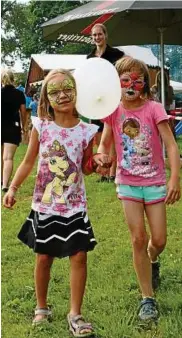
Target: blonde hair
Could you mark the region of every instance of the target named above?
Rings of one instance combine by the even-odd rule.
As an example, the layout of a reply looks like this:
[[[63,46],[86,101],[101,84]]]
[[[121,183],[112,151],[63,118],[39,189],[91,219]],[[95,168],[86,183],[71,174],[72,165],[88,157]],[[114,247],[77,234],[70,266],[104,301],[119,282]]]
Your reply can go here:
[[[91,35],[93,33],[93,29],[97,27],[100,27],[105,35],[107,39],[108,37],[108,33],[106,28],[103,24],[99,23],[98,23],[94,25],[91,30]]]
[[[14,75],[12,71],[10,70],[3,70],[1,76],[1,82],[4,86],[9,85],[13,85],[14,81]]]
[[[115,65],[117,71],[120,77],[123,73],[128,72],[130,72],[134,70],[138,72],[144,76],[144,79],[145,85],[142,93],[146,95],[148,99],[151,98],[150,85],[150,77],[149,70],[147,66],[144,62],[137,59],[135,59],[129,56],[125,56],[127,57],[123,57],[118,60]]]
[[[50,80],[56,75],[61,74],[63,74],[69,77],[73,83],[75,87],[75,92],[76,90],[76,83],[74,78],[70,71],[63,69],[55,69],[57,70],[52,70],[48,73],[43,82],[41,90],[39,103],[38,108],[38,115],[41,119],[46,118],[50,119],[50,118],[54,119],[54,112],[52,108],[48,99],[47,92],[47,85]],[[76,112],[75,114],[76,110],[75,108],[74,116],[78,116],[78,115]]]

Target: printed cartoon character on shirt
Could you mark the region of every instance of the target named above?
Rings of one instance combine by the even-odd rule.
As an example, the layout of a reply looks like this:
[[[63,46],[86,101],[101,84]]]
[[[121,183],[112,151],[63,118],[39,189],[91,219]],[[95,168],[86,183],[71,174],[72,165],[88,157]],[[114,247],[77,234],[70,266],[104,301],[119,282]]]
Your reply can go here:
[[[46,184],[46,186],[41,202],[45,204],[51,204],[53,197],[56,201],[56,203],[65,204],[66,202],[64,194],[65,190],[74,183],[75,183],[78,177],[77,174],[77,169],[75,164],[69,159],[64,146],[59,143],[56,139],[49,148],[48,152],[44,152],[42,155],[44,159],[46,159],[47,164],[48,168],[52,175],[52,180]]]
[[[125,120],[122,127],[123,132],[121,136],[122,137],[123,153],[123,158],[121,162],[122,167],[126,169],[129,168],[131,168],[131,162],[132,156],[136,151],[134,145],[134,141],[135,137],[139,134],[140,130],[140,125],[138,121],[132,118]]]
[[[156,166],[152,163],[151,142],[151,132],[150,128],[146,125],[141,126],[139,120],[134,118],[128,118],[123,121],[122,127],[122,131],[121,138],[122,136],[123,153],[122,157],[121,164],[124,170],[128,171],[129,174],[136,175],[140,175],[144,177],[148,177],[153,176],[156,172]]]
[[[139,164],[140,163],[142,165],[148,165],[150,164],[150,160],[151,156],[149,147],[148,143],[144,134],[140,134],[135,140],[134,146],[135,148],[136,153],[140,158]]]

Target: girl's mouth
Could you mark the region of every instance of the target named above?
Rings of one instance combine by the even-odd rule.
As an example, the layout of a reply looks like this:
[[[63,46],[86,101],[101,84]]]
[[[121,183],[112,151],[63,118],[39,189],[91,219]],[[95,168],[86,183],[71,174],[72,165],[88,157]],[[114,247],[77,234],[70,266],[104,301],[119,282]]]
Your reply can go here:
[[[130,89],[125,93],[131,96],[135,94],[135,92],[131,89]]]

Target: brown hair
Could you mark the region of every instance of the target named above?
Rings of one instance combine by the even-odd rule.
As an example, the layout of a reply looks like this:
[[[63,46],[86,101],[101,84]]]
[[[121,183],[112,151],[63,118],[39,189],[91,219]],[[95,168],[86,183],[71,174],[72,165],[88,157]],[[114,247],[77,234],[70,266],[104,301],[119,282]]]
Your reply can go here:
[[[1,82],[4,86],[9,85],[13,85],[14,81],[14,75],[12,71],[10,70],[4,70],[3,72],[2,70],[1,78]]]
[[[50,80],[56,75],[59,74],[63,74],[69,77],[72,81],[74,83],[75,89],[76,91],[76,83],[74,78],[70,71],[63,69],[57,69],[55,70],[51,70],[44,79],[41,90],[39,103],[38,108],[38,115],[41,119],[46,118],[50,119],[50,118],[54,119],[54,111],[50,105],[47,94],[47,85]],[[75,108],[74,115],[75,117],[79,116]]]
[[[143,95],[144,93],[149,100],[151,98],[150,85],[150,76],[149,71],[147,66],[144,62],[137,59],[135,59],[129,56],[125,56],[127,57],[120,58],[116,63],[115,66],[119,76],[124,73],[126,72],[130,72],[133,70],[137,71],[138,72],[143,75],[144,75],[144,79],[145,85],[143,89]]]
[[[133,118],[128,118],[130,119],[125,120],[123,124],[123,130],[128,126],[132,127],[133,128],[139,128],[140,130],[140,125],[138,121],[137,120]]]
[[[94,25],[91,30],[91,35],[93,33],[93,29],[97,27],[100,27],[105,35],[107,39],[108,37],[108,33],[106,28],[103,24],[99,23],[98,23]]]

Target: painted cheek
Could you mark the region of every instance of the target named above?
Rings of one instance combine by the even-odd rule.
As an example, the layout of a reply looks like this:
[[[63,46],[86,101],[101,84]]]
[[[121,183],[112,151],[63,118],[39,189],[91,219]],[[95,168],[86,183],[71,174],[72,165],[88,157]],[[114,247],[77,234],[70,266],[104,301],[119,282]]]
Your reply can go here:
[[[57,104],[55,100],[51,97],[48,96],[49,101],[52,107],[58,106],[57,105]]]

